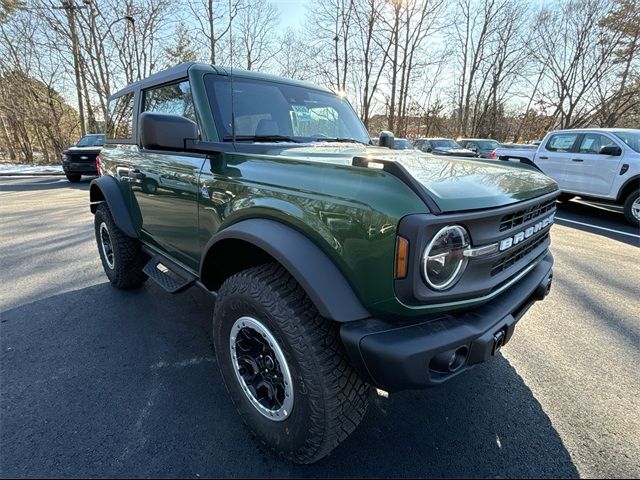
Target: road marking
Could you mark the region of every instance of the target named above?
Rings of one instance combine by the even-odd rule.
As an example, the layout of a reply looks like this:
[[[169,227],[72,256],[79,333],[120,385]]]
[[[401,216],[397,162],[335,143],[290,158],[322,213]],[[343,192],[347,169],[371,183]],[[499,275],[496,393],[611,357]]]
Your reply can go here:
[[[556,215],[555,219],[571,223],[587,226],[592,228],[606,231],[622,235],[630,236],[636,238],[640,238],[640,235],[625,232],[613,229],[598,226],[591,224],[581,222],[564,218],[558,217]]]

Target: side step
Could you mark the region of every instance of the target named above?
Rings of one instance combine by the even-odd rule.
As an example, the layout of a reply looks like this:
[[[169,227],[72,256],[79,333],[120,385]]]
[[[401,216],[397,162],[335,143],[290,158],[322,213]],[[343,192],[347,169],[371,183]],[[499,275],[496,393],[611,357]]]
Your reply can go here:
[[[150,261],[143,267],[143,272],[165,290],[170,293],[179,293],[191,287],[196,282],[197,277],[174,263],[158,255],[153,255]]]

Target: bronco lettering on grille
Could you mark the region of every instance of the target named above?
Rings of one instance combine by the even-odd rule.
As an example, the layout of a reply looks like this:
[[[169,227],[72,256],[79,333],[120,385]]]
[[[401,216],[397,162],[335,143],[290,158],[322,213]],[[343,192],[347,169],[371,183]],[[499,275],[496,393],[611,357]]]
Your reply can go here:
[[[499,251],[503,251],[529,238],[536,233],[548,227],[553,223],[554,219],[554,213],[524,230],[510,237],[504,239],[500,242],[499,247]]]

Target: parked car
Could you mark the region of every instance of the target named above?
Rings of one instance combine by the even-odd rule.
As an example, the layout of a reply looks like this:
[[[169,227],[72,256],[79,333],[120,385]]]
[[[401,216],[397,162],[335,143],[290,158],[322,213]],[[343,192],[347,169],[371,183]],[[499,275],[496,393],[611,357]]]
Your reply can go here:
[[[96,158],[99,154],[104,144],[104,134],[87,134],[80,139],[76,145],[67,149],[62,152],[62,162],[63,170],[68,180],[73,183],[79,182],[82,175],[89,175],[94,176],[98,175]]]
[[[441,138],[422,138],[415,141],[415,148],[428,153],[432,153],[436,155],[464,157],[474,157],[476,156],[475,152],[462,147],[458,143],[451,139]]]
[[[407,150],[414,149],[413,145],[408,139],[404,138],[395,138],[394,140],[394,144],[392,148],[396,150]]]
[[[173,294],[196,285],[215,296],[212,331],[217,363],[230,396],[247,425],[263,443],[291,461],[308,464],[324,457],[355,429],[364,416],[372,389],[390,392],[438,385],[493,357],[512,336],[515,326],[532,304],[546,296],[551,286],[553,258],[548,250],[558,191],[556,183],[541,173],[519,165],[491,164],[372,146],[366,129],[347,100],[331,91],[304,82],[210,65],[185,63],[128,86],[110,97],[106,144],[100,156],[102,176],[90,184],[90,203],[98,251],[106,276],[115,287],[126,289],[140,286],[148,277]],[[144,189],[145,179],[178,176],[169,188]],[[390,132],[382,132],[383,144],[390,140]]]
[[[492,151],[501,146],[501,144],[495,140],[489,139],[458,139],[457,142],[460,146],[476,153],[476,156],[482,158],[489,158]]]
[[[543,140],[537,149],[526,148],[515,149],[497,148],[493,156],[500,160],[513,160],[532,165],[557,181],[565,199],[577,196],[588,199],[595,199],[623,206],[625,218],[633,225],[640,225],[640,129],[602,129],[588,129],[560,130],[551,132]]]

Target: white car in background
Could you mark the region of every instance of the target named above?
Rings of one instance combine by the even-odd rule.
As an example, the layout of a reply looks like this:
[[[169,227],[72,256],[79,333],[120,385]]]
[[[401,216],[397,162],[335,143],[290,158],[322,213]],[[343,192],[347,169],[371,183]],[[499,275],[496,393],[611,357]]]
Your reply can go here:
[[[513,160],[533,165],[557,182],[565,199],[575,196],[579,196],[586,199],[595,199],[623,206],[626,219],[634,225],[640,225],[640,129],[591,128],[587,129],[560,130],[549,132],[536,150],[499,148],[494,151],[493,157],[502,160]]]

